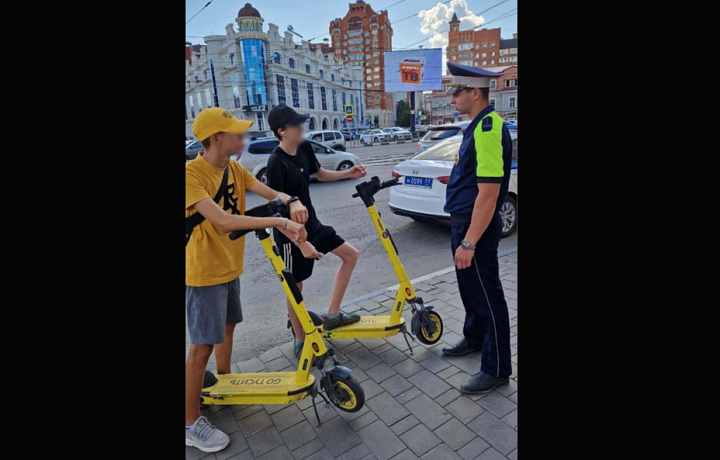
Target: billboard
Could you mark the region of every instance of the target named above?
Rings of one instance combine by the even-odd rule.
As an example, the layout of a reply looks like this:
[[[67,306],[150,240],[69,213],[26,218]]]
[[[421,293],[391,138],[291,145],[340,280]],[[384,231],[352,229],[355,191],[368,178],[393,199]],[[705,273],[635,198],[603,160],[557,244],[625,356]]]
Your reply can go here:
[[[435,90],[442,90],[442,49],[419,49],[415,50],[392,51],[384,53],[385,75],[385,93],[399,92]]]

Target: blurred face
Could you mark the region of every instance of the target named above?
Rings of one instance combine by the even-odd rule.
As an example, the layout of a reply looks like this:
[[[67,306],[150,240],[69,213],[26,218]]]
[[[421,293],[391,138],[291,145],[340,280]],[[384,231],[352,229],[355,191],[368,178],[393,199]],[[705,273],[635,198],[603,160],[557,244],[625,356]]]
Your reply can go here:
[[[463,90],[453,94],[451,98],[451,103],[460,114],[469,114],[474,105],[476,104],[479,99],[480,95],[480,91],[477,89],[467,90],[463,89]]]
[[[304,125],[300,125],[292,126],[287,126],[283,129],[279,130],[283,140],[293,144],[301,144],[304,140]]]
[[[240,157],[245,145],[245,139],[244,134],[235,134],[221,132],[212,136],[217,139],[217,145],[222,156],[231,157]]]

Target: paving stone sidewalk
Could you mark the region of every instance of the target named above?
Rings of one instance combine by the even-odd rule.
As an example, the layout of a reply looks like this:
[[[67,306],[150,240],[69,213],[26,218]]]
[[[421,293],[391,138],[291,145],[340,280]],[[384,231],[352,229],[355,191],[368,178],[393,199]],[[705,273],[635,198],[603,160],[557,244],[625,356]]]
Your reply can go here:
[[[413,285],[418,294],[442,316],[445,329],[442,340],[430,348],[412,340],[414,355],[410,355],[402,335],[381,339],[336,340],[332,343],[342,364],[352,369],[352,373],[362,384],[366,397],[365,408],[355,413],[347,413],[327,405],[318,397],[318,410],[323,424],[318,427],[309,397],[293,405],[214,406],[202,412],[210,421],[230,436],[232,444],[221,452],[210,454],[186,446],[186,460],[313,460],[330,459],[353,460],[476,460],[517,459],[517,252],[500,258],[500,271],[510,314],[513,373],[510,383],[487,395],[467,397],[458,391],[459,386],[480,370],[479,356],[443,357],[440,349],[461,339],[464,314],[454,271]],[[253,359],[233,364],[233,372],[290,371],[297,368],[297,359],[292,356],[292,343],[288,342]],[[346,311],[356,311],[363,315],[386,314],[391,293],[343,306]],[[410,310],[405,308],[403,316],[410,322]]]

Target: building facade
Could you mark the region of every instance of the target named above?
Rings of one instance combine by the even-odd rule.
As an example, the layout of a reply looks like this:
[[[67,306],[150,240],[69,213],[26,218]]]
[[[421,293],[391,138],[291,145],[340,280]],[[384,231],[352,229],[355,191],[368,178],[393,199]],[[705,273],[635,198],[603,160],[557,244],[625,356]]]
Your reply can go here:
[[[365,111],[364,116],[372,125],[381,127],[392,126],[393,118],[393,95],[384,92],[384,52],[392,50],[392,41],[393,31],[386,10],[379,13],[375,12],[370,5],[361,0],[354,3],[350,3],[348,11],[343,18],[336,18],[330,22],[329,31],[331,38],[331,45],[337,59],[346,65],[357,66],[362,70],[365,83],[364,87],[366,91],[363,97]]]
[[[486,70],[502,74],[501,76],[491,80],[490,95],[490,103],[494,105],[497,113],[504,118],[517,118],[517,102],[518,104],[517,89],[518,82],[517,73],[517,65],[506,66],[490,68]]]
[[[253,121],[249,134],[255,136],[272,135],[267,124],[267,113],[275,106],[285,104],[308,116],[307,130],[345,128],[344,104],[361,105],[363,84],[362,68],[345,65],[330,52],[324,53],[322,48],[314,46],[305,40],[298,44],[294,42],[292,33],[287,31],[281,36],[277,25],[269,23],[267,31],[264,30],[264,21],[259,12],[248,3],[239,12],[236,20],[237,32],[231,23],[227,25],[225,34],[204,37],[205,45],[190,45],[190,60],[186,46],[186,133],[192,136],[192,122],[201,109],[218,106],[228,109],[238,118]]]
[[[460,64],[469,65],[482,68],[495,67],[500,65],[517,64],[517,33],[513,34],[513,39],[502,40],[500,28],[475,30],[460,30],[461,22],[455,14],[449,23],[447,54],[447,59]]]

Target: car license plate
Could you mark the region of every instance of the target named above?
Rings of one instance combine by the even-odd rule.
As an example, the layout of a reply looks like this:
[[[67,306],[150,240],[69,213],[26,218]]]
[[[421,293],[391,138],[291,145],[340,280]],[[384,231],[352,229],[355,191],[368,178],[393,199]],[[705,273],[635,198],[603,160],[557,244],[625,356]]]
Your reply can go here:
[[[428,178],[405,176],[405,186],[411,186],[427,188],[432,188],[432,180],[434,179]]]

